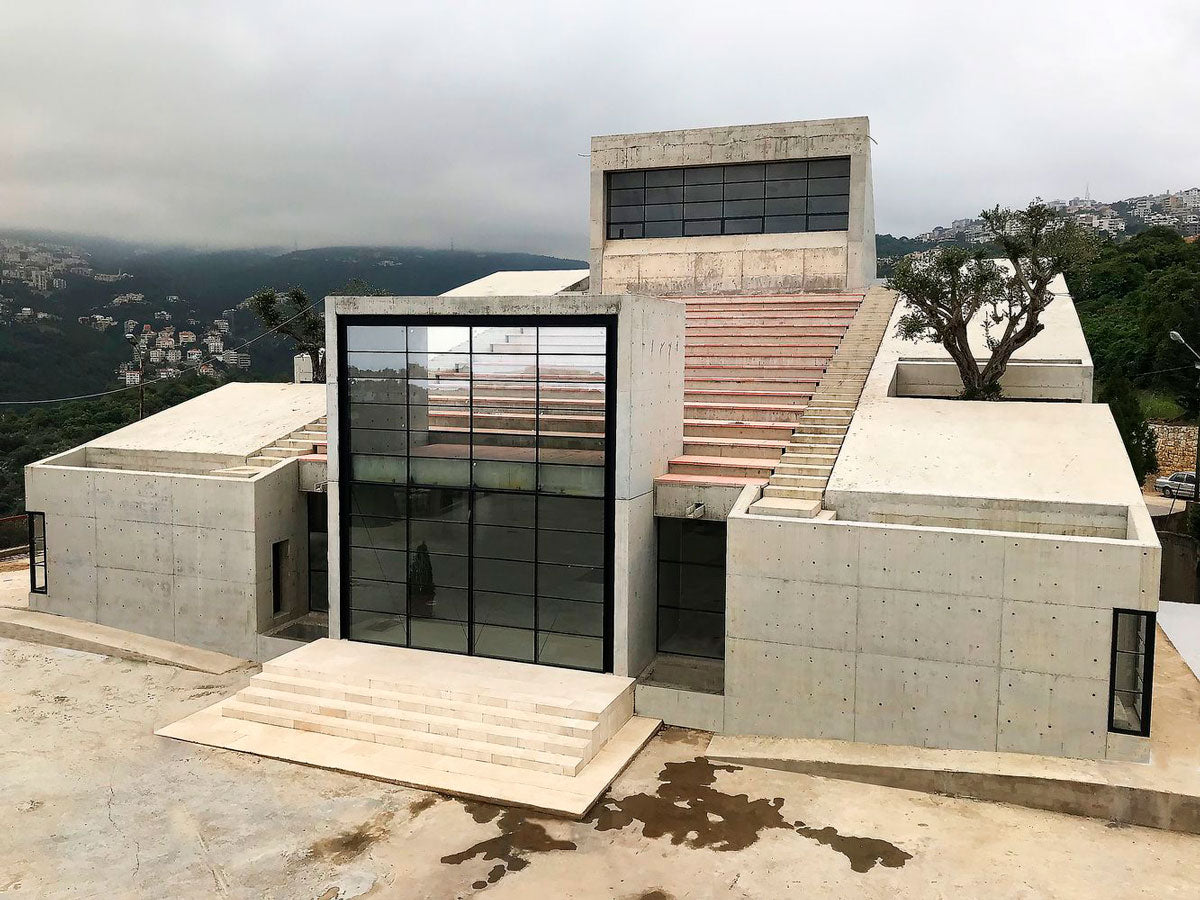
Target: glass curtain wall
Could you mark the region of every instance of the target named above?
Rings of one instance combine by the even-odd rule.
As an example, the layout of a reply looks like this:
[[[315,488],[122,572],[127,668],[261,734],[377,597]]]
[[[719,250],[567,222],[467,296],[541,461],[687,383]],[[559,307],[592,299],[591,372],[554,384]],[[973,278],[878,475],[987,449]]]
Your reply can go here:
[[[344,603],[347,636],[351,639],[602,671],[610,666],[611,451],[610,323],[603,319],[567,325],[538,320],[440,319],[352,323],[344,326],[342,427]]]

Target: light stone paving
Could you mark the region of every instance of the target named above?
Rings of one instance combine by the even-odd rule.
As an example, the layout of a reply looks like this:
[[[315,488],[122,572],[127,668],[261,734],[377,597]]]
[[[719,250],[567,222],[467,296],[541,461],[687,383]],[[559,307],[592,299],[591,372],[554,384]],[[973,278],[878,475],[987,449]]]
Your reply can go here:
[[[575,818],[581,817],[660,725],[660,720],[633,716],[633,682],[630,678],[322,638],[263,665],[263,671],[234,696],[158,731],[162,736],[261,755],[464,796],[502,802]]]

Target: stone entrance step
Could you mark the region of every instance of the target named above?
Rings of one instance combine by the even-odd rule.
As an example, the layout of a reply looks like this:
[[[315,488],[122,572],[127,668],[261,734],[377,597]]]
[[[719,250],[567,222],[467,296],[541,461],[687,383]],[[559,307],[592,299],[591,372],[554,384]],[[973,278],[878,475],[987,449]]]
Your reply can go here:
[[[323,638],[273,660],[238,694],[160,731],[165,736],[335,769],[446,792],[581,817],[661,723],[633,716],[633,680],[617,676]]]

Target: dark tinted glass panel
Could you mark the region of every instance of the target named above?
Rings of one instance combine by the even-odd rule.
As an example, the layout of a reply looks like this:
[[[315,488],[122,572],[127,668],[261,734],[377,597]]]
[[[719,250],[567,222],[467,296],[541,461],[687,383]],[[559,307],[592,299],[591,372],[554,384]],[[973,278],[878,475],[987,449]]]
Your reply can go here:
[[[409,622],[410,646],[421,649],[438,650],[446,652],[466,653],[468,647],[467,624],[458,622],[449,622],[436,619],[419,619],[414,617]]]
[[[557,530],[571,530],[604,533],[604,500],[541,496],[538,500],[539,527]]]
[[[630,172],[618,172],[610,174],[610,189],[624,189],[629,188],[642,187],[644,183],[644,173],[640,171],[634,171]]]
[[[604,608],[602,603],[579,601],[545,597],[539,597],[538,602],[538,625],[540,630],[567,633],[581,635],[602,636],[604,625]]]
[[[682,205],[678,203],[673,204],[657,205],[649,205],[645,207],[645,218],[647,223],[662,222],[667,222],[680,219],[682,215]]]
[[[473,551],[476,556],[500,559],[519,560],[535,560],[536,533],[533,529],[499,526],[478,525],[474,526],[474,542]]]
[[[683,186],[677,186],[673,187],[650,188],[645,191],[645,202],[647,205],[654,204],[676,204],[682,202],[684,198]]]
[[[529,495],[517,495],[476,491],[475,496],[475,522],[479,524],[510,525],[531,527],[535,525],[536,506],[537,498]]]
[[[469,521],[469,496],[466,491],[432,488],[412,488],[409,500],[409,515],[414,518],[446,521],[465,522]]]
[[[466,555],[468,551],[468,526],[464,523],[410,519],[409,524],[409,537],[412,548],[426,547],[429,551],[459,555]]]
[[[368,484],[351,484],[350,489],[350,511],[359,515],[393,518],[403,518],[406,514],[407,489],[403,487],[398,487]]]
[[[762,218],[754,218],[752,219],[726,219],[724,223],[724,234],[749,234],[762,232]]]
[[[635,189],[631,190],[614,190],[610,191],[610,202],[613,207],[624,206],[639,205],[645,202],[645,191],[641,189]]]
[[[844,194],[848,194],[849,186],[849,178],[809,178],[808,183],[808,196],[820,196]]]
[[[727,201],[724,203],[723,214],[726,219],[731,218],[737,218],[749,216],[761,216],[763,212],[763,201],[761,200],[749,200]]]
[[[808,172],[809,178],[820,178],[834,176],[850,176],[850,160],[846,158],[833,159],[811,160],[808,164]]]
[[[821,230],[845,230],[848,226],[849,158],[824,159],[693,167],[680,170],[652,170],[644,173],[645,193],[622,185],[641,185],[642,173],[613,173],[609,174],[608,232],[609,238],[664,237]],[[798,200],[805,197],[825,198],[811,206],[800,202],[774,203],[764,208],[758,200]],[[770,221],[758,221],[765,214]]]
[[[848,226],[848,216],[844,215],[810,215],[808,218],[808,231],[817,231],[846,230]]]
[[[635,206],[615,207],[610,211],[609,218],[610,223],[637,223],[642,221],[644,217],[644,207],[640,206]]]
[[[474,651],[476,655],[493,658],[506,659],[524,662],[533,662],[535,658],[535,633],[531,630],[516,629],[477,623],[474,627]]]
[[[582,532],[559,532],[543,529],[538,531],[538,559],[545,562],[573,565],[602,566],[604,561],[604,538],[602,534]]]
[[[475,461],[472,466],[472,482],[477,487],[496,490],[531,491],[536,490],[537,476],[537,466],[532,462],[512,462],[486,459]]]
[[[767,216],[764,220],[764,232],[769,233],[803,232],[807,230],[806,216]]]
[[[470,482],[470,461],[466,459],[422,458],[411,456],[409,460],[410,466],[410,483],[417,485],[467,486]]]
[[[765,195],[768,199],[773,198],[782,198],[803,197],[807,195],[807,182],[802,180],[785,180],[776,182],[767,182],[765,186]]]
[[[395,550],[404,550],[407,546],[407,520],[401,516],[395,517],[382,517],[351,515],[349,523],[349,540],[351,546],[365,548],[379,548]]]
[[[518,595],[476,590],[474,594],[474,619],[478,622],[520,628],[531,628],[535,626],[534,598],[529,595]]]
[[[684,171],[684,181],[686,185],[701,184],[720,184],[723,180],[723,174],[722,167],[705,167],[688,169]]]
[[[686,187],[684,199],[689,202],[714,201],[722,200],[724,193],[723,186],[719,183],[715,184],[704,184],[690,185]]]
[[[402,616],[382,614],[374,612],[355,610],[348,625],[348,635],[351,639],[400,646],[407,646],[407,637],[406,618]]]
[[[808,163],[804,161],[791,161],[793,162],[771,163],[766,164],[766,179],[770,181],[803,179],[808,176]]]
[[[834,213],[847,213],[849,197],[843,195],[838,196],[815,196],[810,198],[808,202],[808,212],[821,214]]]
[[[741,164],[741,165],[724,166],[724,181],[728,183],[735,182],[760,181],[764,180],[764,164]]]
[[[533,563],[513,560],[499,560],[477,557],[474,561],[474,585],[476,590],[532,595],[534,591],[535,568]]]
[[[404,551],[384,549],[380,547],[366,548],[351,547],[349,555],[350,572],[353,577],[382,581],[406,581],[407,565]]]
[[[806,213],[808,202],[804,197],[796,198],[768,199],[765,203],[765,213],[770,216],[789,215],[802,215]]]
[[[677,237],[682,235],[683,231],[683,223],[680,221],[671,221],[653,222],[647,221],[644,227],[644,237]]]
[[[683,170],[677,169],[671,169],[669,170],[651,170],[646,172],[646,188],[674,186],[683,184]]]
[[[406,609],[406,587],[404,583],[391,583],[367,580],[351,577],[349,581],[349,594],[351,608],[403,615]]]
[[[604,582],[602,569],[577,566],[567,566],[538,563],[538,595],[568,599],[584,600],[599,603],[603,603],[603,588]]]
[[[404,456],[406,452],[406,440],[403,432],[358,428],[351,428],[350,433],[350,449],[352,453]]]
[[[688,219],[697,219],[720,218],[722,214],[722,203],[718,202],[702,202],[698,203],[685,203],[684,215]]]
[[[592,638],[546,632],[538,634],[538,663],[563,666],[583,669],[598,670],[603,667],[603,642],[601,638]]]
[[[724,199],[728,201],[733,200],[762,199],[764,195],[764,184],[760,181],[729,184],[724,185]]]

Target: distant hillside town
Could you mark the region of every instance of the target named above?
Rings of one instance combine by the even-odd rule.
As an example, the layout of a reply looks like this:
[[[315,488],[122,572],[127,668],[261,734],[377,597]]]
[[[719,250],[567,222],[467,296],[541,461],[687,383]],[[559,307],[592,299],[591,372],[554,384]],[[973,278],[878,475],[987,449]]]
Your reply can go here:
[[[184,371],[195,370],[202,375],[213,376],[219,374],[219,369],[250,369],[251,354],[225,346],[236,309],[223,310],[222,316],[203,326],[196,319],[188,319],[184,324],[188,327],[177,329],[171,322],[172,314],[166,310],[154,312],[153,321],[145,324],[131,318],[119,323],[107,315],[80,316],[79,322],[102,331],[121,323],[126,339],[132,344],[132,359],[117,366],[116,374],[126,385],[136,385],[148,380],[178,378]],[[166,297],[167,303],[178,303],[178,296]],[[122,300],[139,304],[143,299],[139,293],[135,300]]]
[[[1113,202],[1096,201],[1087,194],[1069,200],[1051,200],[1046,203],[1067,217],[1096,232],[1116,237],[1158,226],[1169,227],[1185,237],[1200,235],[1200,188],[1189,189],[1136,197]],[[985,243],[990,236],[981,218],[957,219],[948,226],[939,226],[916,236],[916,240],[937,243],[961,239],[968,243]]]

